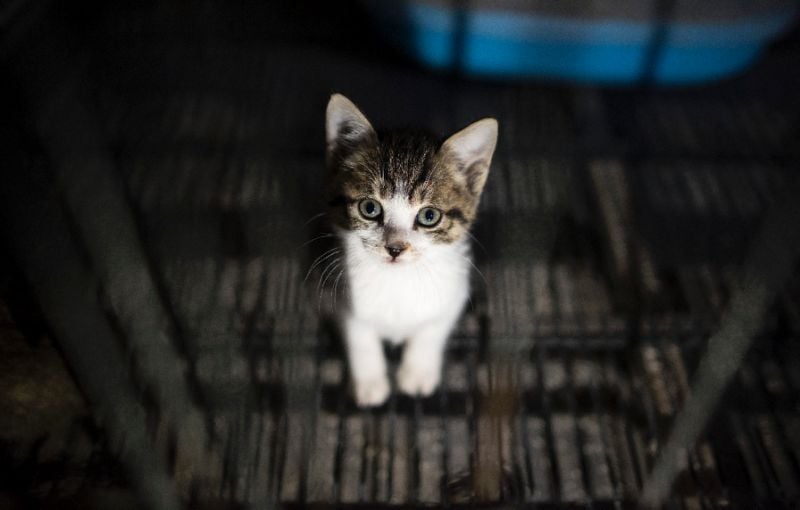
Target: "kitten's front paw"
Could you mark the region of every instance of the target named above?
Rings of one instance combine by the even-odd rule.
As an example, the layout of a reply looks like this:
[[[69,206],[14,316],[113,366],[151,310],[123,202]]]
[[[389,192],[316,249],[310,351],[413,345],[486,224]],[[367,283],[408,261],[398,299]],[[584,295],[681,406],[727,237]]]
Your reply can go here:
[[[399,368],[397,372],[397,380],[398,388],[404,393],[414,396],[429,396],[435,391],[439,384],[441,376],[441,371],[439,367],[419,366],[410,365],[403,363]]]
[[[356,402],[359,407],[376,407],[382,405],[386,400],[390,392],[390,384],[388,379],[384,374],[359,381],[354,381],[354,394]]]

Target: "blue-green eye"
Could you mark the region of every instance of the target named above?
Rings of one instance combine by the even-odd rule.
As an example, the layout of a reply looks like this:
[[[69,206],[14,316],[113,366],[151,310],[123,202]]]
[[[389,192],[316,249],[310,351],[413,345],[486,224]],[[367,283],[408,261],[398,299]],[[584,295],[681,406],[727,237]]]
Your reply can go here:
[[[441,219],[441,213],[438,209],[427,207],[420,210],[417,216],[417,222],[421,225],[425,227],[429,228],[433,227],[437,225]]]
[[[362,216],[367,219],[374,220],[380,216],[382,212],[382,208],[379,202],[375,200],[371,199],[364,199],[359,202],[359,211]]]

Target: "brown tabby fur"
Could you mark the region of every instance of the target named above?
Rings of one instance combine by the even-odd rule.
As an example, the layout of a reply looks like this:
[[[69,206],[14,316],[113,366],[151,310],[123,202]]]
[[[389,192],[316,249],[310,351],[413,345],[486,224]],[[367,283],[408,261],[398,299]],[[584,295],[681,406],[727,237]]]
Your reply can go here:
[[[442,150],[440,141],[428,133],[417,131],[391,131],[382,133],[372,133],[351,146],[337,147],[334,152],[328,154],[329,177],[326,194],[334,223],[344,229],[355,230],[367,227],[367,221],[358,212],[358,203],[361,199],[369,197],[385,200],[400,192],[405,194],[413,204],[419,207],[429,206],[441,210],[444,216],[437,226],[426,230],[436,242],[451,243],[463,237],[474,219],[486,173],[486,168],[466,168],[458,159]]]

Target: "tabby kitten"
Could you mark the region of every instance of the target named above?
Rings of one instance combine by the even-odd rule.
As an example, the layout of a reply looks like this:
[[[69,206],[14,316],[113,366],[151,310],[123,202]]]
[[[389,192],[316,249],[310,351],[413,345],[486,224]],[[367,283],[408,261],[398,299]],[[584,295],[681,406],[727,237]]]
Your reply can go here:
[[[468,298],[471,258],[468,230],[474,218],[496,144],[498,124],[490,118],[477,121],[441,143],[427,133],[402,131],[378,133],[354,104],[342,95],[334,94],[328,103],[326,115],[327,162],[329,169],[327,196],[334,228],[343,245],[350,304],[341,316],[356,403],[361,406],[379,406],[388,398],[390,387],[381,341],[406,344],[397,374],[397,387],[406,394],[428,396],[439,386],[445,343]]]

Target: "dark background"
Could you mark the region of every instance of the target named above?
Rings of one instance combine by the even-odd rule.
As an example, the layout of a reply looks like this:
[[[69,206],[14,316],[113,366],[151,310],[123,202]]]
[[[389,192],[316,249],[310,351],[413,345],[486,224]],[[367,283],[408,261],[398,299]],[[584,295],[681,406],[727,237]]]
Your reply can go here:
[[[170,507],[158,481],[173,480],[188,505],[322,504],[537,503],[555,507],[632,505],[687,396],[688,386],[711,334],[724,329],[727,307],[744,273],[768,283],[765,313],[753,304],[742,316],[753,345],[729,392],[705,413],[712,425],[672,487],[675,507],[791,507],[800,501],[800,449],[794,437],[800,394],[800,289],[792,242],[796,202],[800,131],[800,36],[795,24],[749,71],[717,83],[663,89],[646,82],[624,87],[471,77],[424,69],[385,43],[359,2],[16,2],[0,7],[0,196],[3,228],[0,261],[0,505],[15,508]],[[447,392],[423,401],[398,396],[377,412],[356,411],[347,393],[346,368],[329,313],[332,288],[321,268],[302,278],[326,245],[324,221],[316,220],[323,172],[324,108],[332,92],[347,94],[378,127],[422,125],[444,135],[487,115],[500,119],[500,139],[477,226],[473,300],[456,332],[448,358]],[[515,448],[510,461],[481,418],[505,420]],[[381,486],[383,454],[400,459],[408,448],[408,472]],[[202,450],[204,461],[191,460],[193,448]]]

